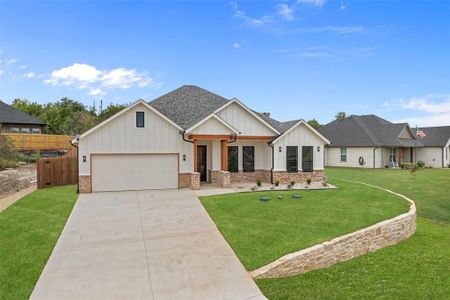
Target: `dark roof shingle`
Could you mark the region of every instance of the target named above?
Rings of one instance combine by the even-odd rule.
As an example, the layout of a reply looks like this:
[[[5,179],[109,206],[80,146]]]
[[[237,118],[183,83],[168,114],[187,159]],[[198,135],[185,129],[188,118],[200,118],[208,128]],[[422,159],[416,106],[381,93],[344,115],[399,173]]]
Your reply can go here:
[[[194,125],[209,115],[229,101],[225,98],[201,88],[193,85],[185,85],[177,89],[157,98],[149,103],[153,107],[184,129],[187,129]]]
[[[46,123],[22,111],[12,107],[1,101],[0,102],[0,123],[17,124],[25,124],[42,125],[46,125]]]
[[[356,147],[371,146],[404,147],[424,146],[421,142],[414,139],[413,137],[409,138],[400,138],[399,136],[406,127],[407,131],[409,127],[407,123],[393,123],[374,115],[364,115],[360,116],[352,115],[342,120],[335,120],[319,128],[319,132],[329,139],[331,142],[331,146],[352,146]]]
[[[441,126],[439,127],[428,127],[420,128],[426,135],[426,137],[422,139],[418,138],[425,146],[434,147],[443,147],[446,145],[450,138],[450,126]]]

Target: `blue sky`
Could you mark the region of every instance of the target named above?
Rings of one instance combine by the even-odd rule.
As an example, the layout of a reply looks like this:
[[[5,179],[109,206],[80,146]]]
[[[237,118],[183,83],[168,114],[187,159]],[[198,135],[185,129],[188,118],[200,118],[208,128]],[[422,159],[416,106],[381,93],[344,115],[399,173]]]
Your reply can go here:
[[[18,97],[44,103],[67,96],[89,105],[102,98],[105,103],[128,103],[140,98],[150,100],[184,84],[195,84],[229,98],[236,97],[255,110],[271,112],[273,117],[282,120],[315,118],[322,123],[330,122],[338,110],[350,114],[377,114],[393,121],[409,121],[412,126],[450,125],[450,1],[345,1],[299,0],[295,1],[195,1],[191,2],[173,1],[0,1],[0,99],[9,103]]]

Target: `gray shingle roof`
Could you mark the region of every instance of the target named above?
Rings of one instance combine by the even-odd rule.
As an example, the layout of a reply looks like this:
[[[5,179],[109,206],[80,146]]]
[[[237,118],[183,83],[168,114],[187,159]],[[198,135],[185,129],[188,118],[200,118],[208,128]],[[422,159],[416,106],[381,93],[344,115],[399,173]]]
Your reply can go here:
[[[426,146],[433,147],[444,147],[449,140],[450,138],[450,126],[442,126],[438,127],[428,127],[420,128],[426,135],[426,137],[422,139],[419,136],[418,140]]]
[[[228,102],[229,100],[199,87],[191,85],[185,85],[177,89],[157,98],[149,103],[153,107],[184,129],[187,129],[194,125]]]
[[[0,123],[17,124],[25,124],[42,125],[46,125],[46,123],[20,110],[14,108],[1,101],[0,102]]]
[[[184,85],[184,86],[157,98],[149,103],[153,107],[184,129],[188,129],[215,111],[222,106],[226,104],[229,100],[211,92],[194,85]],[[296,124],[299,120],[283,122],[278,121],[255,111],[254,112],[262,119],[276,129],[281,133],[285,132],[291,127]]]
[[[331,146],[353,146],[357,147],[368,146],[405,147],[424,146],[421,142],[412,138],[399,138],[400,133],[406,128],[410,128],[407,123],[393,123],[374,115],[364,115],[360,116],[352,115],[342,120],[335,120],[321,127],[317,130],[331,141]]]

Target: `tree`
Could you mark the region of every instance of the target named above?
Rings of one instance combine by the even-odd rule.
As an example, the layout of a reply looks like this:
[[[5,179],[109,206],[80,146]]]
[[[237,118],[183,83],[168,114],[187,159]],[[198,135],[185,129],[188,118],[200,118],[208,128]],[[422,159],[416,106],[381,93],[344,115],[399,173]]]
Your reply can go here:
[[[123,109],[127,107],[127,105],[125,104],[116,104],[110,103],[98,116],[97,122],[99,123],[109,118],[115,114],[119,112]]]
[[[316,119],[312,119],[312,120],[307,121],[308,124],[315,129],[321,128],[320,127],[321,125],[319,123]]]
[[[346,113],[344,112],[338,112],[335,117],[337,121],[338,120],[342,120],[345,119],[346,115]]]

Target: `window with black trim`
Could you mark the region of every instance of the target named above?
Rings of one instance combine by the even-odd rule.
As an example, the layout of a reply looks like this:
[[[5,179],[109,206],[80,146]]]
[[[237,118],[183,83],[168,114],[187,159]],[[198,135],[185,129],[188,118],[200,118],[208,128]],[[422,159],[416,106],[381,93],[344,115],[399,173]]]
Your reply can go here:
[[[340,150],[340,161],[343,162],[347,162],[347,148],[345,147],[341,147]]]
[[[136,127],[139,128],[144,128],[145,124],[144,119],[144,112],[140,111],[139,111],[137,112],[136,113]]]
[[[298,172],[298,147],[296,146],[287,146],[286,149],[286,169],[288,173],[294,173]]]
[[[228,171],[233,173],[238,172],[238,146],[228,146]]]
[[[254,167],[254,155],[255,151],[254,150],[254,146],[243,146],[243,171],[246,172],[254,172],[255,168]]]

